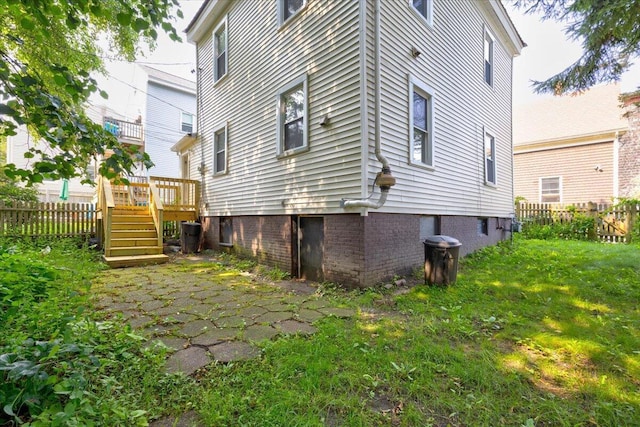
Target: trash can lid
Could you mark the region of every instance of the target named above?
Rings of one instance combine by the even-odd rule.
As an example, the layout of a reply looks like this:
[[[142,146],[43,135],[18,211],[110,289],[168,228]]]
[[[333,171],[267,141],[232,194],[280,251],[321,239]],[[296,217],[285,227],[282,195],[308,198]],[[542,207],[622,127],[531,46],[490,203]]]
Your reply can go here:
[[[444,235],[434,235],[429,237],[425,239],[424,244],[435,247],[448,248],[460,246],[462,244],[458,240],[452,237]]]

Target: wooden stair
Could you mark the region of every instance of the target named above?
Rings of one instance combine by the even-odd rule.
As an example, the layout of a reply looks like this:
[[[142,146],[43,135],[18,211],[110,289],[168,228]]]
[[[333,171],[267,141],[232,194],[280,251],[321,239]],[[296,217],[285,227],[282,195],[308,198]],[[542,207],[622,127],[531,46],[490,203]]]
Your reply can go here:
[[[124,209],[120,208],[113,209],[110,236],[111,245],[103,257],[104,261],[112,268],[155,264],[167,262],[169,258],[163,254],[163,246],[158,244],[158,234],[153,219],[146,207],[128,207]]]

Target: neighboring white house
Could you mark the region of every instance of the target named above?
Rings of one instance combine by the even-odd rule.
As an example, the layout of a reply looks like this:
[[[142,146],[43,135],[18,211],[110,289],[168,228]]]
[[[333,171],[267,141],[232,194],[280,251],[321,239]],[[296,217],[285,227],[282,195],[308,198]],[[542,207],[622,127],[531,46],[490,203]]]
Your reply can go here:
[[[203,225],[207,247],[229,247],[285,269],[298,277],[366,286],[398,273],[406,273],[422,265],[424,257],[423,239],[432,234],[447,234],[461,240],[463,254],[507,237],[513,210],[511,116],[512,60],[524,46],[500,1],[397,0],[303,0],[239,1],[207,0],[187,29],[188,40],[196,44],[198,61],[198,137],[185,139],[175,148],[189,156],[189,175],[202,181]]]
[[[123,143],[141,146],[150,156],[156,165],[148,170],[140,168],[135,175],[173,177],[180,177],[180,159],[170,148],[186,134],[195,131],[196,92],[195,82],[146,66],[129,64],[130,82],[123,82],[122,87],[115,90],[111,94],[112,105],[88,105],[87,115],[94,121],[104,125],[114,132]],[[28,167],[31,160],[24,158],[24,153],[35,144],[44,144],[32,138],[24,126],[19,126],[17,135],[9,137],[7,141],[7,162],[16,164],[19,168]],[[95,193],[95,186],[81,184],[81,178],[73,178],[68,183],[69,193],[68,202],[91,202]],[[50,202],[61,201],[59,197],[63,181],[46,181],[38,185],[41,201]],[[90,169],[91,176],[95,176],[95,166]],[[118,104],[125,98],[127,103]]]

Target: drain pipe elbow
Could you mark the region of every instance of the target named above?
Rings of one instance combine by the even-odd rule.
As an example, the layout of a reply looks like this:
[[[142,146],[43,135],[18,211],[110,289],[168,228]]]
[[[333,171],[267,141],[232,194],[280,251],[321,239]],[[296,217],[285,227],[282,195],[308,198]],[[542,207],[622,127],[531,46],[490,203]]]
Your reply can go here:
[[[382,190],[380,197],[378,201],[360,200],[344,200],[342,204],[344,208],[355,208],[364,207],[368,208],[377,209],[383,206],[387,200],[388,190]]]

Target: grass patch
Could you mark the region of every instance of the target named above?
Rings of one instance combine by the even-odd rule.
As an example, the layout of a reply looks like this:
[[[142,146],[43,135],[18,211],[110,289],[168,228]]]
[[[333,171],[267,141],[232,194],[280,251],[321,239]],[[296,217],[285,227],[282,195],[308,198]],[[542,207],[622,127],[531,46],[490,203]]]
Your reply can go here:
[[[163,351],[150,349],[137,333],[116,322],[89,315],[91,304],[86,298],[87,284],[99,265],[81,250],[72,261],[40,256],[40,247],[27,257],[9,262],[13,270],[32,261],[37,268],[24,270],[36,278],[32,285],[18,280],[11,287],[31,295],[25,300],[31,311],[20,321],[2,311],[13,332],[2,337],[2,353],[19,354],[56,379],[37,407],[24,400],[20,419],[43,425],[76,423],[80,425],[141,425],[164,414],[179,414],[195,408],[205,425],[283,426],[417,426],[539,426],[640,425],[640,248],[636,245],[612,245],[575,241],[517,240],[513,243],[487,248],[462,260],[457,283],[449,287],[418,286],[403,294],[384,289],[346,292],[329,285],[318,288],[326,305],[354,308],[357,314],[351,318],[325,317],[316,322],[317,332],[309,337],[288,336],[261,343],[262,356],[256,360],[226,364],[212,364],[192,378],[162,373]],[[186,264],[173,269],[193,272],[194,280],[252,290],[257,295],[258,285],[240,271],[255,268],[224,256],[217,262]],[[119,271],[113,275],[112,297],[117,296],[117,289],[133,289],[136,280]],[[35,350],[29,338],[58,344],[57,352]],[[29,384],[24,378],[10,381],[18,392]],[[4,414],[0,426],[12,418]],[[6,384],[6,369],[0,371]]]

